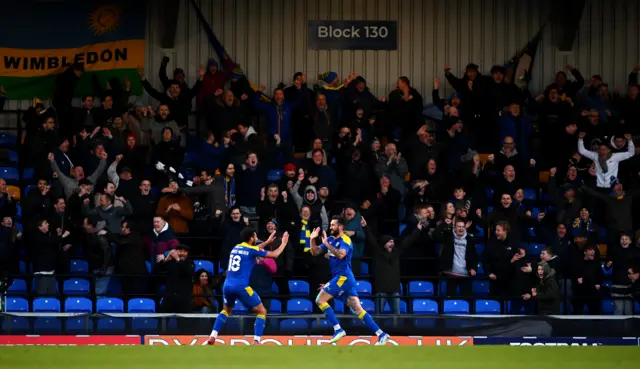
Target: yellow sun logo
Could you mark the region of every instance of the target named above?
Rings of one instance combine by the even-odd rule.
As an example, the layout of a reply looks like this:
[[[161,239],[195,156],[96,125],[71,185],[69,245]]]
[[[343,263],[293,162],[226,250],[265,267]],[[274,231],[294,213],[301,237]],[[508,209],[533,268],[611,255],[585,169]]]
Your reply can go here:
[[[100,36],[107,32],[111,32],[116,30],[119,24],[120,18],[123,10],[117,5],[105,5],[99,7],[92,12],[89,17],[89,24],[95,35]]]

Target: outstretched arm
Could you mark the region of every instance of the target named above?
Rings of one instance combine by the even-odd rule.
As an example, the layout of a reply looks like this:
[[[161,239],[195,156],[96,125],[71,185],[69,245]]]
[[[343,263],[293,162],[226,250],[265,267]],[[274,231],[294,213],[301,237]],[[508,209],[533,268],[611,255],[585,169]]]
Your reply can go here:
[[[275,259],[279,257],[281,255],[288,243],[289,236],[288,232],[285,232],[282,237],[281,244],[276,250],[267,252],[266,257]],[[270,238],[275,236],[275,232],[271,234]]]

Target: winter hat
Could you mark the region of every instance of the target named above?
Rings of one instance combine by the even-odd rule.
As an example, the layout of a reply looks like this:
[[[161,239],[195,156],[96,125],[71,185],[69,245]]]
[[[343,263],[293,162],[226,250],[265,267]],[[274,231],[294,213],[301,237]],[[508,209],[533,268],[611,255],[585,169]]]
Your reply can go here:
[[[379,240],[379,244],[383,246],[387,244],[387,243],[393,239],[393,237],[389,235],[382,235]]]
[[[301,72],[297,72],[293,75],[293,79],[291,80],[295,81],[296,79],[297,78],[303,76],[303,73]]]
[[[328,84],[333,82],[336,78],[338,76],[336,72],[326,72],[322,74],[317,77],[324,82]]]
[[[266,223],[266,224],[271,223],[273,223],[277,228],[278,224],[278,223],[276,219],[274,218],[270,218]]]
[[[500,73],[505,74],[506,71],[504,67],[499,65],[495,65],[491,68],[490,72],[491,74]]]
[[[215,59],[212,58],[208,59],[207,68],[207,69],[212,66],[216,66],[214,67],[219,68],[219,64],[218,63]]]
[[[243,77],[245,73],[244,72],[242,68],[241,68],[239,64],[235,64],[233,68],[231,73],[231,77],[235,79],[239,79]]]
[[[185,73],[183,69],[181,68],[175,68],[173,73],[174,79],[178,77],[180,75],[185,76]]]
[[[469,63],[469,65],[468,63],[465,69],[466,71],[473,70],[478,71],[479,66],[473,63]]]
[[[285,172],[290,171],[296,171],[296,167],[295,165],[291,163],[288,163],[284,165],[284,170]]]
[[[366,85],[366,80],[361,76],[357,76],[354,81],[356,84],[361,83],[365,83]]]

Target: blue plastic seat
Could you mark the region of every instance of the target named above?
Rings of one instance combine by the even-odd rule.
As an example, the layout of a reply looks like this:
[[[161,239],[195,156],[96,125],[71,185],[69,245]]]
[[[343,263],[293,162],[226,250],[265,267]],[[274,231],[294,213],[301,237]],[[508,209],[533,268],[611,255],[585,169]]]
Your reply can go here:
[[[155,313],[156,311],[155,301],[151,299],[147,298],[133,298],[128,301],[127,306],[127,313]]]
[[[501,305],[498,301],[492,300],[476,300],[476,305],[475,303],[476,311],[475,309],[476,314],[494,314],[499,315],[501,312]]]
[[[494,207],[492,206],[488,206],[487,209],[487,213],[492,213],[494,209]]]
[[[60,319],[46,317],[48,318],[38,318],[34,319],[34,330],[37,335],[42,333],[49,334],[61,333],[62,329],[62,325]]]
[[[477,276],[481,277],[485,275],[484,269],[482,263],[480,262],[478,262],[476,272],[477,272]]]
[[[313,310],[313,305],[311,301],[306,299],[295,298],[287,301],[287,314],[292,315],[296,315],[311,314]]]
[[[489,282],[484,280],[474,280],[472,283],[472,291],[474,295],[479,296],[488,296],[489,294]]]
[[[270,301],[270,306],[269,313],[277,314],[281,314],[282,312],[282,305],[280,301],[278,300],[273,299],[271,300]]]
[[[37,188],[35,185],[30,185],[26,186],[26,187],[24,191],[25,196],[28,196],[29,193],[32,189]]]
[[[485,196],[488,203],[491,203],[493,200],[495,190],[492,188],[485,188]]]
[[[304,319],[297,319],[293,318],[295,319],[285,319],[280,322],[280,330],[284,332],[291,332],[302,331],[309,328],[309,326],[308,322]]]
[[[407,314],[407,305],[405,301],[401,300],[400,300],[399,304],[400,310],[400,314]],[[385,314],[389,314],[391,313],[391,309],[389,304],[387,300],[383,309],[383,313]]]
[[[9,180],[18,181],[19,179],[19,172],[17,168],[11,167],[0,167],[0,178],[4,179],[8,181]]]
[[[8,312],[29,312],[29,304],[27,300],[23,298],[15,297],[9,297],[6,299],[6,303],[5,310]]]
[[[283,170],[270,170],[267,174],[267,180],[270,182],[279,182],[283,174]]]
[[[65,300],[64,307],[65,312],[84,313],[91,313],[93,310],[93,304],[91,300],[87,298],[79,297],[70,297]]]
[[[477,244],[476,245],[476,252],[478,255],[482,255],[484,251],[485,247],[485,244],[483,243],[479,243]]]
[[[146,260],[148,261],[145,261],[146,269],[148,273],[151,273],[152,266],[150,261]]]
[[[409,284],[409,296],[434,296],[434,286],[432,282],[424,281],[411,281]]]
[[[109,313],[124,313],[124,302],[118,298],[108,297],[97,298],[96,305],[96,312]]]
[[[3,133],[0,133],[0,147],[4,148],[11,147],[16,147],[18,143],[17,139],[17,135],[5,132],[1,132]]]
[[[249,313],[249,309],[240,301],[236,301],[233,311],[234,314],[243,315],[245,315]]]
[[[372,293],[372,286],[370,282],[362,280],[357,280],[356,283],[356,289],[357,293],[361,296],[370,296]]]
[[[19,262],[19,273],[21,274],[25,274],[29,273],[30,267],[25,261],[21,260]]]
[[[439,311],[437,302],[429,299],[417,299],[413,300],[412,307],[413,314],[422,315],[437,315]]]
[[[608,300],[603,300],[601,301],[601,305],[602,313],[606,315],[613,315],[614,313],[614,302],[611,300],[606,299]]]
[[[23,179],[27,181],[29,181],[33,180],[33,179],[35,172],[34,168],[25,168],[23,172]]]
[[[340,300],[333,299],[334,303],[334,307],[333,308],[335,313],[339,314],[343,314],[345,311],[345,304]]]
[[[75,274],[85,274],[89,272],[89,265],[87,261],[85,260],[80,259],[76,260],[71,260],[70,263],[70,273]]]
[[[523,192],[524,194],[524,200],[527,201],[536,201],[537,195],[535,189],[529,188],[524,188]]]
[[[21,220],[22,218],[22,206],[19,204],[17,204],[16,207],[16,219]]]
[[[274,282],[272,284],[272,293],[276,295],[280,294],[279,293],[279,289],[278,285]]]
[[[103,333],[122,333],[125,329],[125,323],[124,319],[116,318],[100,318],[97,322],[97,331]]]
[[[34,293],[36,292],[36,284],[34,280],[34,283],[31,283],[31,292]],[[59,290],[58,283],[57,282],[55,283],[56,293],[60,291]]]
[[[194,266],[196,271],[202,269],[206,270],[211,276],[215,275],[214,266],[214,265],[211,261],[205,260],[194,260]]]
[[[122,287],[120,279],[116,278],[111,278],[108,283],[106,293],[107,297],[109,295],[113,296],[114,295],[121,295],[122,293]]]
[[[66,333],[71,334],[86,334],[93,333],[93,323],[92,319],[84,317],[72,317],[66,319],[65,327]]]
[[[405,223],[400,223],[399,226],[399,233],[397,234],[402,235],[403,235],[404,231],[406,230],[407,226]]]
[[[60,312],[60,301],[56,298],[45,297],[43,298],[38,298],[33,301],[33,312],[38,312],[53,313]]]
[[[370,276],[369,275],[369,266],[367,263],[363,262],[361,264],[360,275],[364,277]]]
[[[484,239],[485,235],[485,231],[484,228],[478,225],[475,226],[476,233],[475,231],[475,236],[479,239]]]
[[[9,160],[13,163],[17,163],[19,158],[19,157],[17,152],[13,150],[8,150],[8,152]]]
[[[7,291],[7,294],[10,295],[24,294],[28,291],[27,287],[27,283],[25,280],[21,279],[15,279],[14,278],[13,283]]]
[[[64,281],[63,286],[63,292],[68,295],[85,295],[89,294],[90,290],[90,282],[85,279],[76,278],[72,278],[74,279],[69,279]]]
[[[198,157],[198,153],[196,152],[186,152],[185,151],[184,156],[183,164],[188,164],[196,162]]]
[[[528,254],[536,258],[538,258],[540,255],[542,251],[542,249],[546,247],[544,244],[535,243],[531,243],[529,246],[528,250]]]
[[[135,317],[131,319],[131,325],[132,329],[135,333],[142,334],[148,334],[157,333],[158,329],[158,320],[154,318],[149,318]]]
[[[375,314],[375,304],[373,300],[367,299],[362,299],[360,300],[362,308],[370,314]]]
[[[308,296],[310,292],[310,287],[308,282],[300,280],[291,280],[288,282],[290,293],[293,296]]]
[[[469,302],[462,300],[444,300],[443,314],[469,314]]]
[[[2,319],[2,332],[8,334],[23,333],[27,333],[30,328],[30,324],[29,319],[24,317],[19,317],[9,316]]]
[[[602,261],[604,262],[601,262],[601,267],[604,274],[604,275],[608,276],[612,275],[613,268],[606,269],[608,268],[605,268],[606,262]]]
[[[314,319],[311,323],[311,328],[315,329],[318,328],[332,328],[332,326],[330,322],[328,320],[324,319],[320,319],[319,323],[318,320]]]

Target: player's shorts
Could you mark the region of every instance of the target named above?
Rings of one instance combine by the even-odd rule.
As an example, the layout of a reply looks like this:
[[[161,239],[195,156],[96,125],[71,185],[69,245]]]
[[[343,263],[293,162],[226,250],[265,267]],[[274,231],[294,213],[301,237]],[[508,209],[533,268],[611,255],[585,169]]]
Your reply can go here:
[[[351,296],[358,297],[355,278],[352,276],[336,276],[323,286],[322,290],[336,298],[344,300]]]
[[[251,309],[261,304],[261,300],[257,293],[249,286],[231,286],[223,285],[223,302],[225,306],[232,308],[235,306],[236,300],[239,300],[243,305],[249,309]]]

